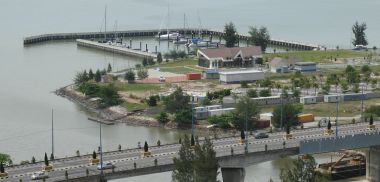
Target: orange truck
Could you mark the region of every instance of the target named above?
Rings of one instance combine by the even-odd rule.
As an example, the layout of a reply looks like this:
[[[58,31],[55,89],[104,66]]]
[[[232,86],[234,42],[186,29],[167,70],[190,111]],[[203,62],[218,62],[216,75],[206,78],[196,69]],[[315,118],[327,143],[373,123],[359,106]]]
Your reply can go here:
[[[299,123],[304,123],[313,122],[315,120],[314,116],[315,118],[314,114],[300,114],[299,116],[298,114],[298,119]]]

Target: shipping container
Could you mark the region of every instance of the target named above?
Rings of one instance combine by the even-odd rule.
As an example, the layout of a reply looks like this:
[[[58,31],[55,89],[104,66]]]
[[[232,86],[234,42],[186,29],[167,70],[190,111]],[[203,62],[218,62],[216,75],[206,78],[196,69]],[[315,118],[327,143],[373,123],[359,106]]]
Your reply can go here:
[[[220,109],[208,110],[208,116],[219,116],[225,114],[230,113],[236,109],[234,108],[222,108],[224,109]]]
[[[202,76],[201,73],[188,73],[187,75],[187,79],[190,80],[200,80]]]
[[[342,97],[343,97],[342,95],[324,95],[324,102],[333,103],[340,101],[344,100],[343,99]]]
[[[343,97],[344,101],[348,101],[363,100],[361,99],[365,100],[366,98],[366,93],[352,93],[348,94],[344,94]]]
[[[268,128],[270,125],[270,120],[260,119],[256,121],[256,125],[257,129],[261,129]]]
[[[315,96],[304,96],[306,97],[301,97],[300,99],[300,103],[305,104],[315,104],[317,101],[317,97]]]
[[[301,123],[313,122],[315,120],[314,115],[315,114],[302,114],[298,115],[298,122]]]
[[[206,110],[213,110],[218,109],[222,109],[222,105],[208,105],[210,106],[205,106]]]

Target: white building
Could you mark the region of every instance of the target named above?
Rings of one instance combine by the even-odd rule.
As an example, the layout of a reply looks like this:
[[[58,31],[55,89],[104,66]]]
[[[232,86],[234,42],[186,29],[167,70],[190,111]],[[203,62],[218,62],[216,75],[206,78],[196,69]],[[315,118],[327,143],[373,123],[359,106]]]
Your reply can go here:
[[[340,101],[344,100],[343,99],[343,96],[339,95],[324,95],[324,102],[333,103]]]
[[[200,49],[197,51],[198,61],[198,66],[199,66],[211,69],[226,67],[253,67],[257,58],[262,58],[262,52],[260,46],[250,46],[248,47],[234,47],[230,48],[224,47],[220,48]]]
[[[220,109],[208,110],[208,116],[218,116],[229,113],[233,112],[235,109],[236,108],[224,108]]]
[[[261,80],[265,79],[264,78],[264,72],[259,70],[251,69],[247,70],[228,71],[220,72],[220,79],[219,77],[220,82],[225,83],[239,83],[243,81],[250,82]]]
[[[300,103],[305,104],[315,104],[317,101],[317,97],[315,96],[305,96],[300,98]]]
[[[316,63],[314,62],[297,62],[296,64],[295,62],[294,70],[297,70],[303,72],[315,72],[317,70]]]
[[[274,73],[284,73],[288,72],[294,68],[294,64],[297,62],[299,62],[299,60],[289,59],[277,57],[276,57],[272,59],[268,64],[270,71]]]

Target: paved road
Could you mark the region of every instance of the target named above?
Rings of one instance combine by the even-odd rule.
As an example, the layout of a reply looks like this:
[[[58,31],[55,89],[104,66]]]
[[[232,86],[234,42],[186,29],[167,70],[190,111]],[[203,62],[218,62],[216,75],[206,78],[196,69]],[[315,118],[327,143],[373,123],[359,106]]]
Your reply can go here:
[[[134,162],[136,162],[138,168],[154,166],[154,159],[158,159],[158,165],[167,164],[171,164],[179,149],[180,145],[178,144],[171,144],[158,147],[149,147],[154,157],[144,158],[140,158],[141,149],[133,149],[118,151],[104,153],[103,158],[104,162],[111,162],[116,166],[115,171],[129,170],[134,168]],[[81,177],[86,175],[86,169],[88,169],[90,174],[98,174],[101,172],[95,168],[96,166],[89,165],[90,154],[85,156],[60,159],[51,162],[55,170],[49,173],[49,178],[45,181],[55,181],[65,179],[65,171],[68,171],[69,178]],[[264,149],[266,144],[269,150],[283,148],[283,132],[278,132],[269,134],[269,138],[263,139],[256,139],[252,136],[248,136],[249,152],[262,151],[266,150]],[[8,179],[0,179],[0,182],[7,181],[18,181],[21,179],[24,181],[30,181],[30,176],[35,172],[40,171],[43,165],[43,161],[38,163],[5,168],[9,175]],[[244,145],[238,144],[239,138],[237,137],[233,137],[229,138],[224,138],[213,140],[214,146],[218,156],[222,156],[231,155],[231,146],[234,150],[234,154],[244,153]],[[329,136],[324,135],[324,128],[311,128],[313,129],[296,130],[292,132],[294,139],[288,140],[286,142],[286,147],[297,147],[300,141],[306,139],[315,139]],[[366,129],[367,123],[358,123],[356,124],[344,125],[339,127],[339,135],[351,135],[359,133],[372,132]],[[111,173],[113,170],[105,170],[105,173]],[[378,126],[380,122],[376,122]]]

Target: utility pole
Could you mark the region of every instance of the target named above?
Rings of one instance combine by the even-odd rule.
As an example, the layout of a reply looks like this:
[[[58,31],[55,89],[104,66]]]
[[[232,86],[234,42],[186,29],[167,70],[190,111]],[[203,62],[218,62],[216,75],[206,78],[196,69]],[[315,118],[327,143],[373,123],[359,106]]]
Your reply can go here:
[[[51,127],[52,131],[51,130],[52,133],[52,156],[54,156],[54,121],[53,117],[54,119],[53,115],[54,111],[52,108],[52,116],[51,120],[52,118],[51,123],[51,125],[52,129]]]
[[[192,131],[192,136],[194,136],[194,94],[191,94],[192,96],[191,100],[192,98],[192,103],[191,101],[192,105],[191,107],[192,113],[191,111],[192,115],[192,129],[191,133]]]
[[[250,106],[246,107],[245,120],[245,127],[246,131],[245,138],[246,142],[245,140],[245,152],[248,153],[248,107]]]
[[[362,91],[361,100],[361,119],[362,123],[364,119],[363,117],[364,105],[363,99],[364,101],[364,97],[363,86],[364,86],[362,83],[361,88],[361,93]]]
[[[102,148],[102,124],[103,123],[99,122],[100,136],[100,146],[99,150],[100,148],[99,154],[100,152],[100,162],[101,174],[100,174],[102,178],[103,176],[103,163]]]
[[[283,89],[282,88],[282,93],[280,95],[281,107],[281,111],[280,126],[281,130],[283,130],[283,101],[282,97],[284,96],[282,96],[284,92],[283,93]]]
[[[338,138],[338,125],[339,111],[339,104],[341,97],[341,95],[337,95],[337,99],[336,110],[336,123],[335,121],[336,129],[336,138]]]

